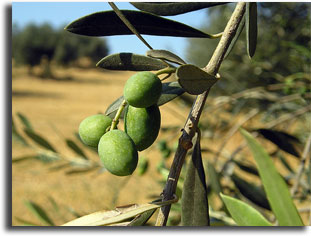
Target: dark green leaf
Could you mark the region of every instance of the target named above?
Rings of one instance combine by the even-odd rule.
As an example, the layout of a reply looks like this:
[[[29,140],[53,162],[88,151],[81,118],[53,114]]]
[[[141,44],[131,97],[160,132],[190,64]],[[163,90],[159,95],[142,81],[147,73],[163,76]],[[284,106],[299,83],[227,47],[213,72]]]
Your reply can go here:
[[[17,111],[17,115],[21,121],[27,129],[33,130],[33,128],[30,122],[22,113],[18,112]]]
[[[49,143],[49,142],[39,135],[35,133],[35,132],[26,128],[25,130],[24,128],[24,132],[28,135],[27,136],[30,138],[39,145],[54,152],[56,152],[56,151]]]
[[[257,164],[258,170],[266,193],[271,207],[281,227],[282,226],[303,226],[303,223],[295,205],[294,204],[287,186],[285,182],[281,176],[276,169],[273,162],[271,158],[262,146],[245,130],[241,130],[242,135],[244,136]]]
[[[234,160],[232,161],[242,170],[253,175],[258,176],[259,176],[259,174],[257,170],[254,166],[244,164],[238,161]]]
[[[28,209],[42,222],[45,224],[51,225],[52,226],[54,225],[53,221],[49,218],[47,214],[43,208],[37,204],[31,201],[25,201],[25,204]]]
[[[195,95],[201,94],[202,93],[208,90],[216,83],[218,79],[214,76],[209,74],[203,70],[198,67],[193,65],[187,64],[188,65],[183,65],[177,68],[177,70],[175,74],[178,81],[181,86],[184,90],[190,94]]]
[[[225,203],[226,206],[235,222],[240,226],[272,226],[272,224],[265,219],[258,211],[249,205],[237,199],[221,194],[221,197]]]
[[[17,163],[22,161],[35,159],[37,157],[34,155],[28,155],[24,156],[15,158],[12,158],[12,163]]]
[[[232,50],[238,39],[240,35],[244,28],[245,24],[245,17],[243,17],[239,25],[235,35],[230,44],[229,45],[229,46],[224,57],[224,59],[226,59]]]
[[[188,64],[185,61],[178,56],[169,51],[165,50],[150,50],[146,52],[146,55],[149,57],[160,59],[161,59],[172,62],[178,64],[182,65],[184,64]]]
[[[236,175],[232,175],[231,178],[233,181],[235,185],[242,195],[251,201],[259,206],[268,210],[271,210],[268,200],[265,193],[263,189],[252,184],[251,184],[244,180],[240,178]]]
[[[82,140],[80,136],[76,131],[74,134],[81,144],[83,144],[83,146],[88,148],[90,150],[97,153],[98,152],[97,148],[92,147],[85,144]]]
[[[189,26],[175,21],[160,17],[150,13],[137,11],[127,10],[121,10],[123,14],[136,29],[140,34],[163,36],[187,37],[210,38],[212,36]],[[114,11],[104,11],[91,14],[78,19],[74,21],[65,27],[65,29],[72,33],[89,36],[100,36],[123,35],[129,35],[133,34],[131,30],[121,21]]]
[[[69,148],[70,148],[81,157],[84,159],[88,159],[84,152],[83,151],[73,140],[67,139],[66,138],[66,143]]]
[[[136,217],[132,220],[128,226],[141,226],[145,225],[145,223],[149,220],[156,210],[157,209],[153,209],[148,211],[147,211]]]
[[[225,2],[131,2],[131,4],[137,8],[137,9],[155,14],[165,16],[171,16],[185,13],[202,9],[212,7],[219,5],[226,4]]]
[[[278,157],[285,168],[290,172],[294,174],[294,171],[290,165],[287,161],[285,157],[280,153],[278,153],[277,157]]]
[[[186,91],[182,88],[181,88],[178,82],[174,81],[175,82],[162,83],[162,93],[157,103],[158,106],[164,105],[166,103],[170,101],[183,94]]]
[[[207,189],[204,168],[202,162],[200,143],[200,138],[198,138],[195,145],[191,160],[189,162],[187,169],[186,177],[184,182],[182,194],[182,203],[181,221],[183,226],[208,226],[209,224],[208,202],[207,193]]]
[[[257,3],[255,2],[250,2],[246,3],[246,15],[245,13],[246,20],[245,18],[246,24],[246,36],[247,48],[247,52],[250,58],[255,54],[256,47],[257,41]]]
[[[139,71],[146,71],[159,70],[164,68],[168,65],[165,65],[162,61],[148,57],[143,55],[139,55],[131,53],[118,53],[110,55],[109,55],[105,57],[98,62],[96,66],[100,67],[104,69],[113,70],[118,70]]]
[[[149,163],[148,159],[143,156],[142,155],[139,159],[137,167],[137,174],[141,176],[141,175],[145,174],[146,170],[147,171],[149,164]]]
[[[299,153],[296,149],[294,145],[292,143],[294,142],[299,143],[299,140],[295,137],[294,136],[282,131],[280,131],[269,129],[257,129],[256,131],[260,133],[263,137],[267,139],[276,145],[282,150],[296,157],[300,158],[300,154]]]
[[[117,111],[124,99],[124,97],[122,96],[120,97],[111,104],[109,106],[105,112],[105,116],[106,115],[112,118],[112,120],[115,116]],[[121,115],[121,119],[122,118],[124,117],[124,113],[126,109],[126,106]]]

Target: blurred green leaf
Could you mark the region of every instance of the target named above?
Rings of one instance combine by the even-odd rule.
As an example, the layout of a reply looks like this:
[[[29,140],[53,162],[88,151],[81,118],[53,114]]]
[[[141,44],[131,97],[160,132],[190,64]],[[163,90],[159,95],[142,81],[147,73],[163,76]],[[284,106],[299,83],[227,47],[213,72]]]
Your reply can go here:
[[[178,56],[169,51],[165,50],[150,50],[146,52],[146,54],[147,56],[152,58],[161,59],[172,62],[178,64],[182,65],[184,64],[188,64],[185,61]]]
[[[19,133],[16,128],[13,117],[12,118],[12,139],[16,140],[17,141],[23,145],[26,146],[30,145],[26,142],[26,141]]]
[[[41,226],[39,224],[31,222],[31,221],[26,220],[19,217],[15,217],[17,216],[13,217],[18,221],[24,225],[22,226]]]
[[[255,2],[247,2],[246,5],[246,11],[245,16],[246,20],[246,36],[247,48],[247,52],[250,58],[255,54],[256,47],[257,43],[257,3]]]
[[[149,163],[148,159],[143,156],[139,157],[139,159],[137,167],[137,172],[139,176],[140,174],[140,176],[144,174],[145,174],[146,170],[147,171],[149,164]]]
[[[281,226],[303,226],[303,223],[297,209],[294,204],[287,186],[285,182],[276,169],[273,162],[270,157],[262,146],[245,130],[241,129],[241,133],[247,142],[248,145],[253,154],[255,160],[257,164],[259,173],[270,204],[273,212]]]
[[[92,167],[88,168],[74,168],[70,170],[65,172],[66,175],[81,174],[87,173],[94,170],[98,168],[99,167]]]
[[[131,2],[131,4],[137,8],[137,9],[148,12],[158,15],[167,16],[171,16],[185,13],[202,9],[212,7],[219,5],[226,4],[225,2]]]
[[[283,131],[279,131],[271,129],[256,129],[257,133],[258,131],[262,136],[276,145],[282,150],[296,157],[300,158],[300,154],[299,153],[293,144],[292,145],[293,142],[298,143],[300,142],[298,138]]]
[[[88,159],[84,152],[83,151],[74,141],[70,139],[66,139],[66,143],[69,148],[72,149],[75,153],[79,155],[79,157],[83,157],[82,158],[87,160]]]
[[[294,171],[290,165],[287,161],[286,159],[282,154],[278,152],[277,156],[285,168],[290,172],[294,174]]]
[[[18,112],[17,111],[17,115],[25,127],[30,130],[33,130],[33,128],[30,122],[22,113]]]
[[[207,171],[208,179],[211,185],[213,191],[218,195],[222,192],[222,188],[220,182],[220,177],[216,170],[215,169],[213,165],[209,160],[207,166]]]
[[[257,170],[254,166],[248,165],[247,165],[236,160],[233,160],[234,163],[242,170],[250,174],[257,176],[259,176],[259,174]]]
[[[229,55],[235,45],[243,30],[245,25],[245,17],[243,17],[239,25],[235,35],[230,44],[228,48],[224,57],[225,60]]]
[[[139,71],[146,71],[159,70],[165,68],[167,65],[162,62],[162,61],[148,57],[147,56],[130,53],[118,53],[110,55],[109,55],[100,60],[95,66],[100,67],[104,69],[113,70],[118,70]]]
[[[184,183],[182,193],[182,203],[181,222],[183,226],[209,226],[209,214],[206,182],[204,168],[202,162],[201,150],[200,145],[200,139],[198,136],[191,159],[188,163],[186,177]]]
[[[238,177],[237,175],[233,174],[231,177],[231,178],[235,185],[242,195],[248,199],[252,202],[263,208],[268,209],[266,210],[271,210],[269,203],[269,202],[263,189],[255,185],[251,184],[243,179]]]
[[[211,35],[207,34],[189,26],[178,22],[161,17],[145,12],[136,11],[128,10],[121,10],[122,13],[140,34],[163,36],[188,37],[211,38]],[[80,18],[72,22],[64,28],[66,30],[72,33],[89,36],[100,36],[123,35],[129,35],[133,34],[131,30],[121,21],[114,11],[104,11],[102,12],[97,12]]]
[[[24,156],[12,158],[12,164],[15,163],[16,163],[28,160],[34,159],[38,156],[34,155],[26,155]]]
[[[79,141],[83,146],[96,153],[98,152],[97,148],[92,147],[85,144],[82,140],[78,132],[75,132],[74,135]]]
[[[265,219],[258,211],[249,205],[237,199],[224,195],[220,193],[221,198],[222,198],[226,205],[226,206],[230,213],[232,217],[239,226],[272,226],[272,224]]]
[[[54,224],[53,222],[49,217],[43,208],[37,204],[31,201],[25,201],[24,203],[27,208],[42,222],[45,224],[52,226],[54,226]]]
[[[188,64],[178,67],[175,74],[178,81],[181,86],[184,90],[190,94],[195,95],[201,94],[202,93],[208,90],[216,83],[218,79],[214,76],[209,74],[203,70],[196,66]]]
[[[27,135],[30,138],[35,142],[42,147],[50,150],[54,152],[56,152],[56,151],[47,140],[44,139],[44,138],[33,131],[26,128],[25,127],[24,131]]]

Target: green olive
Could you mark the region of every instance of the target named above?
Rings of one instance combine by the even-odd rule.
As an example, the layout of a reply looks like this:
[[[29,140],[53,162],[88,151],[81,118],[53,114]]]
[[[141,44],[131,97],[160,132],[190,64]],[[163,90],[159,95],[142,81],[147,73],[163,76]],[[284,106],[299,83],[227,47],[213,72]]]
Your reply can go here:
[[[154,74],[150,72],[138,72],[129,78],[126,83],[124,89],[124,97],[127,102],[132,106],[140,108],[145,108],[156,104],[161,94],[162,90],[162,84],[159,78]]]
[[[132,174],[136,168],[138,161],[138,153],[136,149],[135,145],[132,139],[124,132],[120,130],[112,130],[103,135],[100,140],[98,147],[98,153],[101,160],[105,168],[111,173],[118,176],[126,176]]]
[[[113,120],[109,117],[105,115],[99,114],[96,115],[90,116],[84,119],[80,124],[79,129],[79,133],[80,137],[85,144],[92,147],[97,147],[100,139],[105,133],[107,129],[111,124]]]
[[[156,104],[152,106],[147,108],[138,108],[131,106],[128,107],[125,116],[125,132],[131,137],[135,144],[138,151],[144,150],[153,144],[157,137],[159,132],[161,121],[161,117],[159,108]]]

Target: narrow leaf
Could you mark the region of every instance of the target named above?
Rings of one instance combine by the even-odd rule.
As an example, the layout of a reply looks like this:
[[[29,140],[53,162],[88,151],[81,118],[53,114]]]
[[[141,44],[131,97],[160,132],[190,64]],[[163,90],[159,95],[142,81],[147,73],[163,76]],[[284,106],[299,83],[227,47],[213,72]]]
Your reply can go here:
[[[187,65],[183,65],[177,68],[177,70],[175,74],[178,81],[181,86],[184,90],[190,94],[195,95],[201,94],[202,93],[208,90],[216,83],[218,79],[214,76],[209,74],[198,67],[188,64]]]
[[[32,155],[28,155],[24,156],[15,158],[12,158],[12,163],[16,163],[21,162],[27,160],[31,160],[36,158],[36,156]]]
[[[252,202],[263,208],[268,209],[266,210],[271,210],[269,203],[269,202],[263,189],[259,187],[249,183],[243,179],[240,178],[235,174],[231,176],[231,178],[235,185],[242,195],[248,199]]]
[[[122,13],[140,34],[163,36],[188,37],[211,38],[212,36],[189,26],[176,21],[171,20],[161,17],[145,12],[136,11],[128,10],[121,10]],[[78,19],[74,21],[64,28],[68,31],[77,34],[89,36],[101,36],[124,35],[129,35],[133,34],[131,30],[124,24],[114,11],[104,11],[91,14]]]
[[[164,105],[166,103],[170,101],[183,94],[185,91],[179,84],[178,82],[174,81],[175,82],[162,83],[162,92],[160,97],[157,103],[158,106]]]
[[[218,195],[222,192],[222,188],[220,182],[219,175],[215,169],[212,163],[210,162],[208,162],[207,167],[208,179],[211,185],[213,191]]]
[[[148,12],[158,15],[167,16],[171,16],[185,13],[202,9],[212,7],[219,5],[226,4],[225,2],[131,2],[131,4],[137,8],[137,9]]]
[[[191,160],[189,162],[187,169],[186,177],[184,182],[182,194],[182,203],[181,221],[183,226],[208,226],[209,224],[208,202],[207,193],[207,188],[206,184],[204,168],[202,162],[200,143],[200,138],[198,138],[195,145]]]
[[[25,146],[28,146],[29,145],[24,138],[20,135],[15,126],[15,125],[13,117],[12,118],[12,139],[13,139]]]
[[[136,217],[127,225],[130,226],[141,226],[145,225],[145,223],[149,220],[156,210],[157,209],[153,209],[148,211],[147,211]]]
[[[139,71],[146,71],[159,70],[165,68],[166,66],[162,61],[148,57],[143,55],[139,55],[131,53],[117,53],[115,54],[109,55],[105,57],[98,62],[96,66],[100,67],[104,69],[112,70],[116,70]]]
[[[96,167],[92,167],[88,168],[78,168],[72,169],[68,171],[67,170],[65,174],[67,175],[80,174],[87,173],[96,169],[98,168]]]
[[[24,131],[27,135],[30,138],[39,145],[54,152],[56,152],[56,150],[52,147],[50,143],[41,136],[37,134],[33,131],[26,128],[25,127]]]
[[[178,56],[169,51],[165,50],[150,50],[146,52],[146,56],[158,59],[162,59],[168,61],[178,64],[182,65],[184,64],[188,64],[185,61]]]
[[[259,176],[259,174],[257,170],[254,166],[248,165],[245,164],[235,160],[232,161],[242,170],[250,174],[257,176]]]
[[[66,139],[66,142],[67,146],[82,158],[84,159],[88,159],[84,152],[83,151],[74,141],[70,139]]]
[[[245,17],[243,17],[239,25],[235,35],[230,44],[229,45],[229,46],[224,57],[225,60],[229,55],[236,43],[245,26]]]
[[[293,144],[293,142],[299,143],[300,141],[295,137],[294,136],[282,131],[280,131],[269,129],[257,129],[256,131],[260,133],[262,136],[276,145],[282,150],[298,158],[301,156]]]
[[[116,210],[106,211],[101,211],[90,214],[79,218],[69,222],[62,226],[101,226],[113,224],[122,222],[132,218],[143,213],[159,208],[164,205],[171,204],[177,201],[177,198],[169,201],[163,202],[156,202],[138,205],[139,204],[133,204],[121,207],[117,207]]]
[[[246,19],[245,18],[246,24],[246,36],[247,48],[247,52],[250,58],[255,54],[256,47],[257,43],[257,3],[255,2],[250,2],[246,3],[246,11],[245,15]]]
[[[22,113],[18,112],[17,111],[17,115],[23,124],[27,129],[33,130],[33,128],[30,122]]]
[[[25,220],[21,218],[15,216],[14,218],[18,221],[24,225],[22,226],[41,226],[39,224],[31,222],[32,221]]]
[[[220,195],[221,197],[225,203],[226,206],[235,222],[240,226],[272,226],[272,224],[265,219],[258,211],[249,205],[237,199],[221,194]]]
[[[31,201],[25,201],[25,204],[28,209],[42,222],[45,224],[51,225],[52,226],[54,225],[53,221],[49,218],[47,214],[43,208],[37,204]]]
[[[268,154],[262,146],[256,141],[254,137],[245,130],[241,130],[241,133],[245,139],[253,155],[257,165],[260,176],[272,210],[281,226],[304,226],[297,209],[294,204],[287,186],[285,182],[276,169],[273,162]]]
[[[106,115],[112,118],[112,120],[115,116],[117,111],[124,99],[124,97],[122,96],[120,97],[111,104],[109,106],[105,112],[105,116]],[[123,118],[124,116],[124,112],[126,109],[127,111],[126,106],[122,113],[120,117]]]

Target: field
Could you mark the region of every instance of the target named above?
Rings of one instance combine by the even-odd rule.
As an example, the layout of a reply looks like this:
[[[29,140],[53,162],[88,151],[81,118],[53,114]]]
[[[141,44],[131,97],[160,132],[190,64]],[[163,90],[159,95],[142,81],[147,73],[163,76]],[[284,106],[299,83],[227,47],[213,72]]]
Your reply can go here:
[[[133,203],[144,203],[158,198],[163,188],[163,184],[159,183],[161,176],[157,171],[157,166],[161,159],[160,152],[156,149],[156,142],[151,148],[139,154],[148,158],[150,166],[146,174],[142,177],[135,173],[129,177],[116,177],[107,172],[101,173],[94,171],[81,174],[66,175],[66,170],[52,170],[61,163],[44,163],[34,159],[17,162],[12,165],[12,225],[22,225],[18,218],[34,222],[39,222],[25,205],[25,201],[31,200],[45,209],[57,226],[75,218],[75,214],[82,215],[101,210],[113,209],[117,206]],[[86,117],[100,112],[104,112],[109,105],[122,94],[124,84],[132,72],[114,72],[97,69],[90,69],[72,68],[68,69],[56,68],[52,72],[59,78],[72,78],[68,80],[39,79],[35,76],[28,76],[26,68],[13,68],[12,91],[12,114],[18,130],[22,130],[22,126],[16,116],[18,111],[29,119],[35,131],[44,137],[64,156],[73,156],[74,154],[66,145],[64,138],[77,140],[74,134],[77,130],[80,122]],[[162,123],[162,127],[178,127],[168,132],[161,131],[157,141],[164,139],[168,140],[170,145],[175,145],[190,108],[177,98],[175,102],[171,102],[160,107]],[[13,140],[12,147],[12,159],[33,155],[36,151],[31,148],[26,148]],[[228,132],[228,128],[219,133],[211,146],[207,134],[201,146],[217,151],[222,143],[224,135]],[[230,114],[224,112],[217,115],[216,120],[221,118],[233,125],[244,118],[245,113],[230,118]],[[229,152],[235,149],[241,142],[241,138],[237,132],[230,140],[225,147],[225,152]],[[95,153],[87,149],[83,149],[92,160],[97,161],[98,157]],[[250,119],[246,124],[250,126],[256,125],[257,119]],[[296,167],[299,163],[296,159],[290,158],[292,164]],[[203,158],[212,158],[212,155],[203,154]],[[246,179],[253,180],[248,175]],[[285,171],[284,168],[280,167],[281,171]],[[273,148],[267,144],[267,148]],[[172,160],[172,156],[168,161]]]

